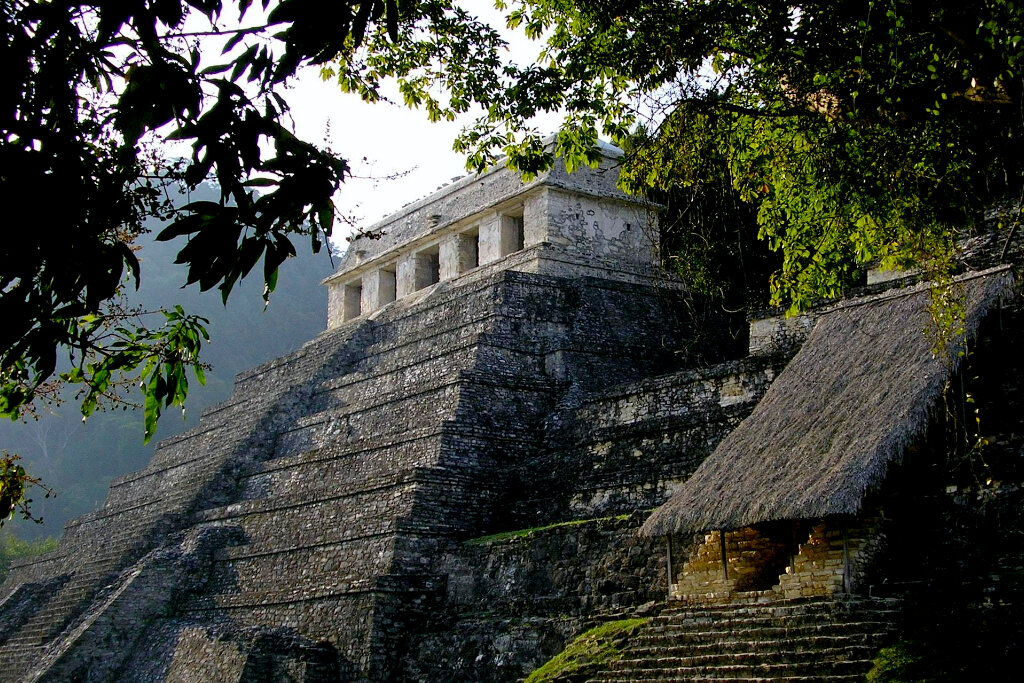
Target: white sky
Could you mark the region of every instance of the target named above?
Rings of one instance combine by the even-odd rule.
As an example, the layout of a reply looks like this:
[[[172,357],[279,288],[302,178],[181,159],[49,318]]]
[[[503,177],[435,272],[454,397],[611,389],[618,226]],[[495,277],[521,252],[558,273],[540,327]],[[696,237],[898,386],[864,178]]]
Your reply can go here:
[[[356,176],[345,183],[335,199],[339,212],[353,216],[361,226],[367,226],[407,204],[433,192],[438,187],[466,174],[464,157],[452,151],[452,142],[464,124],[472,120],[471,114],[455,122],[429,123],[425,112],[387,103],[365,104],[355,95],[341,93],[335,84],[320,80],[319,69],[310,68],[300,76],[295,87],[286,93],[300,138],[319,144],[327,143],[333,151],[348,160]],[[510,44],[509,58],[522,63],[534,60],[542,45],[505,29],[505,38]],[[504,30],[504,18],[489,2],[478,0],[472,4],[479,17]],[[343,250],[350,230],[346,224],[336,224],[333,242]],[[555,132],[559,117],[553,116],[536,124],[543,133]],[[399,178],[383,179],[393,174],[405,174]]]

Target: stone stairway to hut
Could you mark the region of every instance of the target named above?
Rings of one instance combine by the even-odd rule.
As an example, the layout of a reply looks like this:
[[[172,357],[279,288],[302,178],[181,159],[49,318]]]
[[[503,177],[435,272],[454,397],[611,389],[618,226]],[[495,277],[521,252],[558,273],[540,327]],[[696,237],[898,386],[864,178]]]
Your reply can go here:
[[[587,683],[622,683],[646,681],[735,682],[790,681],[832,683],[863,681],[879,649],[894,641],[897,606],[895,600],[864,598],[839,600],[831,598],[812,598],[699,607],[671,607],[652,619],[624,645],[621,659],[611,662],[607,669],[590,679]]]

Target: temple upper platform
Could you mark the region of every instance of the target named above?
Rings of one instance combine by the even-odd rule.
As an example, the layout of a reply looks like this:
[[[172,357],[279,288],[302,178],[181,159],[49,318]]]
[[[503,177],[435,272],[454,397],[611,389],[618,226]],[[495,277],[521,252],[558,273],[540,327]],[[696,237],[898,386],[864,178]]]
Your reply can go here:
[[[603,157],[597,168],[584,168],[569,174],[560,159],[551,170],[525,182],[519,174],[500,165],[482,174],[467,176],[404,208],[366,229],[352,241],[335,274],[323,280],[328,289],[328,328],[372,313],[397,300],[426,296],[435,284],[507,269],[559,276],[590,276],[629,281],[648,280],[656,274],[656,222],[651,205],[621,191],[617,186],[621,151],[610,145],[602,145]]]

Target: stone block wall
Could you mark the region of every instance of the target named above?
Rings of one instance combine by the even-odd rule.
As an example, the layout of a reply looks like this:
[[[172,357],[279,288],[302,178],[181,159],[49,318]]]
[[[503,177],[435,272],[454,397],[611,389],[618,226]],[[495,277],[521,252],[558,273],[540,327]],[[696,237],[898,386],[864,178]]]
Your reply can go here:
[[[450,547],[439,560],[438,572],[448,577],[442,605],[426,616],[404,648],[402,679],[438,682],[478,681],[491,682],[518,680],[562,649],[576,635],[604,619],[610,619],[664,596],[665,558],[658,542],[642,538],[636,533],[645,516],[636,514],[617,518],[598,519],[533,530],[507,538],[482,539]]]
[[[799,550],[774,589],[786,598],[812,597],[826,595],[835,595],[858,591],[865,584],[865,579],[884,542],[880,518],[870,512],[857,517],[856,521],[848,520],[835,520],[821,521],[812,526],[808,539],[799,545]]]
[[[674,561],[679,562],[670,589],[671,597],[691,603],[714,603],[731,600],[738,594],[752,591],[788,599],[840,595],[865,589],[868,577],[884,544],[881,520],[877,513],[870,512],[853,519],[769,523],[724,532],[726,565],[723,570],[722,531],[700,534],[689,544],[678,538],[674,539]]]
[[[19,625],[0,647],[10,663],[0,681],[36,671],[69,632],[84,625],[85,615],[101,610],[86,631],[95,643],[122,627],[115,613],[98,607],[98,590],[150,550],[173,544],[175,531],[228,526],[238,532],[213,549],[198,591],[134,627],[142,634],[121,667],[136,679],[190,678],[185,651],[222,652],[231,671],[265,659],[258,646],[280,627],[312,643],[327,643],[342,676],[390,680],[401,664],[395,653],[445,599],[450,549],[465,537],[509,527],[507,513],[519,465],[537,457],[557,405],[577,405],[595,388],[677,367],[690,331],[670,288],[601,280],[577,280],[508,271],[442,282],[420,297],[410,297],[321,336],[297,353],[238,376],[233,397],[206,412],[198,428],[162,443],[146,469],[114,481],[105,508],[72,522],[56,554],[14,567],[9,588],[67,576],[61,588],[18,612]],[[565,558],[558,581],[595,581],[604,587],[581,602],[565,588],[551,604],[576,604],[573,626],[550,627],[566,637],[608,594],[644,592],[623,568],[616,578],[586,578],[593,553]],[[627,485],[660,492],[661,469],[639,472]],[[306,665],[290,659],[272,666],[297,671]],[[651,561],[635,550],[628,563]]]
[[[638,509],[650,509],[664,502],[728,432],[751,411],[785,361],[775,358],[749,362],[728,361],[705,369],[668,372],[660,376],[599,391],[553,413],[545,422],[545,440],[543,449],[519,468],[517,498],[510,515],[522,525],[627,512]]]
[[[670,589],[672,597],[690,602],[712,602],[727,598],[733,593],[768,589],[777,582],[780,566],[785,565],[791,551],[789,545],[774,534],[752,527],[730,531],[704,534],[694,550],[683,554],[685,560]],[[723,568],[723,532],[726,563]]]

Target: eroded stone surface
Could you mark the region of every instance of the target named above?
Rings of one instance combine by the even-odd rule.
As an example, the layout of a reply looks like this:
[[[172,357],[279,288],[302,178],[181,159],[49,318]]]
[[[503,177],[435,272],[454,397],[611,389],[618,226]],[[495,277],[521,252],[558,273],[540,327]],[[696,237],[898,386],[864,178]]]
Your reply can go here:
[[[569,176],[560,168],[526,185],[505,170],[461,182],[391,217],[380,240],[355,240],[337,275],[329,277],[330,329],[297,352],[237,376],[233,397],[205,413],[198,428],[162,442],[147,468],[114,481],[104,508],[68,523],[58,551],[15,565],[4,588],[0,616],[0,680],[248,680],[255,670],[275,680],[511,680],[554,651],[597,614],[648,602],[663,570],[661,556],[634,535],[640,516],[562,527],[499,545],[463,546],[467,538],[514,528],[626,513],[661,503],[721,435],[752,406],[777,369],[769,361],[685,370],[696,358],[712,363],[733,349],[707,334],[698,343],[678,286],[655,275],[648,211],[615,189],[611,158],[599,170]]]

